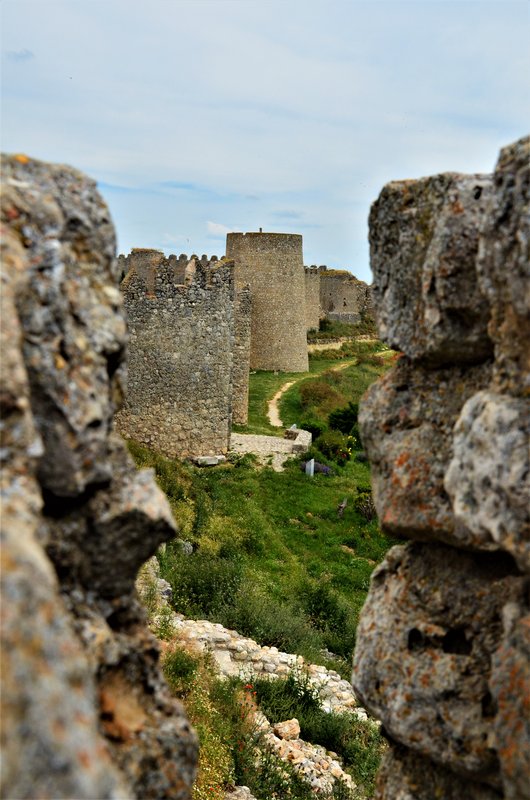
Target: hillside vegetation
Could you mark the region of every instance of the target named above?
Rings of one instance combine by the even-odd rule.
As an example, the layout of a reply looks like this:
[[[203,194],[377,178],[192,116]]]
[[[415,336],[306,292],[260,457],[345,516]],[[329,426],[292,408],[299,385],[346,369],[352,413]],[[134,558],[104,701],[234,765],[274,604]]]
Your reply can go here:
[[[385,370],[392,354],[382,352],[380,343],[347,343],[340,361],[324,352],[312,358],[310,374],[293,376],[259,372],[250,376],[251,412],[247,431],[263,433],[269,427],[266,415],[268,400],[289,377],[297,381],[283,397],[280,409],[284,423],[313,428],[315,442],[309,455],[330,469],[329,474],[306,475],[299,458],[288,462],[283,472],[257,467],[253,456],[231,456],[225,464],[207,470],[162,457],[133,442],[128,443],[138,465],[154,467],[159,484],[168,497],[180,529],[180,539],[168,544],[158,555],[162,576],[172,585],[174,609],[188,617],[212,620],[266,645],[303,656],[308,662],[323,664],[349,678],[358,616],[367,592],[371,572],[393,542],[380,531],[371,499],[369,467],[363,458],[357,427],[357,403],[368,385]],[[369,790],[377,763],[378,744],[361,744],[350,731],[351,746],[357,753],[358,779]],[[181,695],[206,692],[210,704],[233,702],[209,679],[197,689],[197,676],[207,674],[196,665],[189,668],[194,679],[179,685]],[[323,722],[316,709],[307,725],[314,732]],[[302,794],[273,794],[270,786],[263,797],[306,796]],[[335,750],[339,750],[340,731],[335,737]],[[183,549],[182,539],[192,546]]]

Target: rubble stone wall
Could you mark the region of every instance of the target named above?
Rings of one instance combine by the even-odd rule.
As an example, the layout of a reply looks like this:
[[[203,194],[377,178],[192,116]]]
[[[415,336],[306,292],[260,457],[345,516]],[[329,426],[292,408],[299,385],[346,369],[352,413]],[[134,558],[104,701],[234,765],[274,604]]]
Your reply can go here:
[[[370,212],[370,240],[375,300],[380,336],[403,354],[396,366],[368,390],[360,409],[361,435],[372,466],[374,500],[383,530],[412,541],[393,548],[373,574],[370,591],[360,619],[353,675],[354,690],[364,706],[380,720],[392,746],[378,777],[377,800],[430,800],[434,797],[521,800],[530,799],[530,462],[530,253],[530,137],[503,148],[493,176],[446,174],[414,181],[399,181],[385,186]]]
[[[3,159],[1,313],[2,366],[0,400],[2,416],[0,449],[2,510],[1,655],[2,659],[1,730],[1,796],[7,798],[76,798],[87,800],[190,798],[198,745],[180,704],[171,697],[158,667],[158,644],[148,630],[134,587],[136,572],[162,541],[172,538],[176,531],[167,501],[156,485],[151,471],[137,471],[120,437],[112,432],[113,415],[122,395],[121,379],[126,347],[126,329],[119,289],[114,231],[107,208],[91,180],[69,167],[46,164],[21,155]]]
[[[121,284],[130,338],[126,403],[116,417],[117,427],[126,438],[133,438],[171,457],[199,456],[227,453],[234,405],[237,409],[238,419],[243,419],[248,397],[249,306],[248,292],[236,303],[232,264],[222,260],[205,264],[193,258],[184,266],[175,259],[161,257],[156,253],[149,257],[142,250],[142,263],[137,265],[136,251],[132,251],[130,268]],[[239,312],[236,325],[236,304]]]
[[[345,270],[320,270],[320,304],[321,312],[327,319],[352,323],[359,323],[365,314],[371,315],[372,311],[370,287],[346,271]]]
[[[252,299],[250,367],[255,369],[303,372],[308,371],[308,358],[306,332],[305,291],[305,277],[302,254],[302,235],[293,234],[261,233],[231,233],[227,235],[226,256],[235,263],[235,281],[238,289],[249,287]]]
[[[318,330],[319,328],[321,311],[320,306],[320,272],[318,268],[310,267],[305,267],[305,293],[306,315],[306,324],[307,330]]]

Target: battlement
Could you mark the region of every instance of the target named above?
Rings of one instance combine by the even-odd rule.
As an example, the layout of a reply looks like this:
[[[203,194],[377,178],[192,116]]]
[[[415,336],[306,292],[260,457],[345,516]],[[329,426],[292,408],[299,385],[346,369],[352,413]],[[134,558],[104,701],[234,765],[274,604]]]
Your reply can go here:
[[[209,258],[205,255],[200,258],[194,254],[190,258],[184,253],[178,257],[172,254],[166,258],[162,251],[143,248],[133,248],[129,256],[120,255],[123,277],[121,287],[125,294],[131,294],[133,287],[136,293],[143,293],[152,298],[164,296],[178,288],[184,290],[193,286],[200,288],[215,288],[226,280],[233,287],[233,266],[225,258],[219,259],[216,255]]]
[[[171,457],[178,457],[219,454],[227,451],[234,414],[239,421],[246,421],[249,371],[250,299],[244,288],[236,297],[233,263],[226,259],[166,256],[159,251],[134,249],[125,261],[129,269],[121,284],[130,337],[129,348],[129,368],[126,403],[116,417],[117,427],[124,436],[135,439]]]

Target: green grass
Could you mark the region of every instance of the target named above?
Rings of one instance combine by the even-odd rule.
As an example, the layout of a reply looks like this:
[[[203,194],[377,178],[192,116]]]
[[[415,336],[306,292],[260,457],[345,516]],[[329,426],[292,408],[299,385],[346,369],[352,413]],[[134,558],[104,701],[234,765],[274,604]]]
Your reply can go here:
[[[314,795],[308,784],[304,782],[289,763],[282,760],[266,743],[256,725],[254,715],[258,705],[272,724],[295,716],[300,721],[302,739],[323,746],[337,755],[360,789],[351,791],[342,783],[336,783],[332,792],[322,794],[323,800],[352,800],[369,795],[373,788],[374,779],[384,745],[376,725],[356,720],[350,713],[323,713],[320,698],[303,672],[292,672],[285,679],[271,680],[254,677],[244,681],[240,678],[220,679],[209,655],[192,654],[173,642],[165,651],[163,658],[164,673],[172,692],[184,702],[190,720],[198,733],[200,745],[198,775],[192,794],[193,800],[224,799],[228,785],[248,785],[257,800],[310,800]]]
[[[327,648],[343,660],[337,666],[347,676],[358,616],[368,588],[370,574],[392,542],[380,532],[376,519],[368,520],[357,508],[357,500],[365,496],[370,484],[367,464],[350,461],[333,476],[317,475],[310,479],[292,462],[282,474],[268,469],[257,470],[248,458],[207,471],[170,461],[134,444],[131,448],[140,465],[154,467],[166,492],[170,481],[177,481],[181,491],[169,490],[169,498],[182,529],[182,536],[194,544],[194,553],[186,557],[175,543],[159,555],[162,575],[173,587],[176,610],[190,617],[212,619],[266,644],[303,655],[312,662],[322,662],[321,650]],[[337,506],[345,497],[349,501],[342,517],[337,514]],[[178,516],[184,506],[187,517]]]
[[[340,660],[332,665],[348,675],[358,616],[367,592],[372,570],[393,542],[381,532],[369,501],[370,477],[368,465],[352,458],[339,466],[316,449],[309,454],[331,465],[332,475],[306,476],[297,461],[289,461],[284,472],[278,473],[269,468],[257,469],[251,456],[235,457],[216,469],[204,470],[164,458],[130,442],[131,450],[139,465],[154,467],[160,485],[167,495],[181,530],[181,537],[193,543],[193,553],[185,556],[177,543],[171,544],[159,556],[162,576],[171,583],[176,610],[192,618],[209,618],[265,644],[302,655],[312,662],[323,662],[322,650],[330,651]],[[285,394],[280,410],[286,423],[299,422],[303,412],[327,422],[330,396],[335,403],[357,402],[364,390],[385,368],[381,361],[371,361],[380,346],[356,343],[356,363],[349,359],[345,369],[330,371],[337,361],[312,360],[308,375],[293,374],[256,373],[251,376],[251,428],[265,433],[264,412],[268,400],[288,378],[302,379]],[[302,409],[300,387],[305,384],[312,390],[306,396],[316,404]],[[338,506],[346,498],[347,504],[342,517],[337,513]]]

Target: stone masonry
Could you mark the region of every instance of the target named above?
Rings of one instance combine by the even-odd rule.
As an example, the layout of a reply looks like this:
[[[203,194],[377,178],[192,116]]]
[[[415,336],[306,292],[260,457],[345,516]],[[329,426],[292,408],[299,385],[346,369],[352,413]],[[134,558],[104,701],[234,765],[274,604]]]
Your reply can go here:
[[[156,485],[152,471],[137,471],[120,437],[112,432],[113,414],[121,398],[122,367],[126,350],[126,329],[119,289],[114,231],[107,208],[90,179],[66,166],[46,164],[21,155],[3,159],[1,313],[2,372],[1,377],[1,601],[1,796],[7,798],[42,798],[88,800],[188,800],[195,772],[197,741],[180,704],[171,697],[160,672],[158,643],[149,631],[134,586],[136,572],[162,542],[175,536],[176,528],[166,499]]]
[[[305,267],[305,295],[306,317],[306,324],[307,330],[318,330],[319,328],[321,314],[320,299],[320,283],[321,271],[316,267]]]
[[[360,617],[352,683],[363,705],[382,722],[391,745],[377,781],[376,800],[429,800],[433,798],[487,800],[528,800],[530,796],[530,402],[530,137],[503,148],[493,176],[449,174],[387,184],[370,211],[370,240],[376,310],[381,338],[404,354],[395,367],[367,391],[359,416],[362,439],[371,463],[375,506],[383,529],[412,541],[391,549],[383,563],[374,571],[367,601]]]
[[[223,259],[205,263],[194,258],[184,264],[183,259],[167,258],[157,251],[135,250],[131,254],[128,272],[121,283],[130,337],[126,403],[116,417],[117,428],[127,438],[132,438],[171,457],[201,456],[227,453],[234,407],[237,421],[244,421],[248,400],[250,301],[247,289],[242,289],[236,298],[232,265]]]
[[[339,270],[320,268],[319,297],[320,313],[328,319],[334,321],[340,321],[353,324],[361,322],[365,318],[373,316],[373,303],[370,287],[345,270]]]
[[[249,286],[252,298],[250,369],[302,372],[308,371],[305,304],[305,277],[302,254],[302,236],[294,234],[261,233],[231,233],[227,235],[226,254],[227,258],[234,261],[236,285],[238,289]]]

